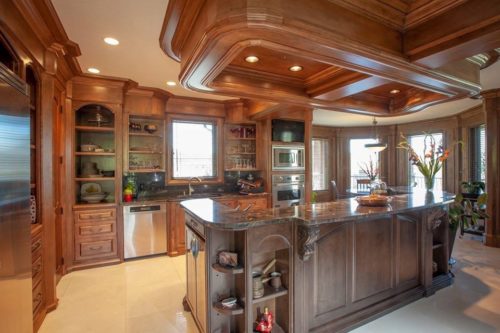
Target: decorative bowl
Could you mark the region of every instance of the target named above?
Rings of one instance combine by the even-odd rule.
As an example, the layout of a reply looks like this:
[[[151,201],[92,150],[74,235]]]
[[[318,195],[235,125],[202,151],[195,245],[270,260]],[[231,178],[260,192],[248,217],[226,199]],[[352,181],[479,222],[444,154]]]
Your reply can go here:
[[[107,195],[107,193],[103,192],[99,193],[87,194],[81,195],[81,199],[84,201],[88,203],[98,203],[102,201]]]
[[[154,124],[147,124],[144,126],[144,130],[150,134],[152,134],[158,130],[158,126]]]
[[[79,146],[81,147],[80,148],[81,152],[91,152],[95,151],[96,148],[98,148],[98,146],[94,144],[83,144]]]
[[[375,207],[379,207],[388,205],[392,201],[392,197],[388,196],[378,195],[370,195],[366,196],[360,196],[356,197],[356,201],[357,201],[359,205],[366,206]]]

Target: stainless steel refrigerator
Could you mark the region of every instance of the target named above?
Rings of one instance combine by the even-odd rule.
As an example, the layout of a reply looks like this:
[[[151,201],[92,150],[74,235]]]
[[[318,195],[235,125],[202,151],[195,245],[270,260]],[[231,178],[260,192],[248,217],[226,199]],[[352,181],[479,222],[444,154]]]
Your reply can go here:
[[[19,333],[32,332],[32,297],[29,198],[30,194],[30,126],[28,93],[25,83],[0,63],[0,332],[5,333]]]

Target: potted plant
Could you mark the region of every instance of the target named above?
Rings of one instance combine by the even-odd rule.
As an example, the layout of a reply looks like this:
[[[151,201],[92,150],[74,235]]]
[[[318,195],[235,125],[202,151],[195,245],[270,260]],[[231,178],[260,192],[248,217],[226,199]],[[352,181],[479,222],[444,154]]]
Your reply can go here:
[[[462,192],[462,196],[465,198],[470,198],[474,199],[478,198],[480,194],[485,192],[485,183],[481,181],[470,181],[468,182],[462,182],[461,184]]]
[[[450,206],[448,211],[450,232],[449,251],[451,257],[451,255],[458,227],[462,224],[464,228],[467,228],[477,224],[478,219],[485,219],[489,217],[486,212],[485,208],[487,201],[487,193],[479,194],[474,201],[478,200],[475,206],[471,199],[473,198],[467,198],[460,194],[456,195],[454,201]]]

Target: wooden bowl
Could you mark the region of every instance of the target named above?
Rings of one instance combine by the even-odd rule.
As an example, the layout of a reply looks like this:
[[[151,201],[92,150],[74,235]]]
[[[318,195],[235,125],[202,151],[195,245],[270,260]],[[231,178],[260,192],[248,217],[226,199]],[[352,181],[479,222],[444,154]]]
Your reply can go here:
[[[388,196],[376,195],[371,195],[367,196],[360,196],[356,197],[356,201],[357,201],[359,205],[365,206],[376,207],[380,207],[388,205],[392,200],[392,197]]]

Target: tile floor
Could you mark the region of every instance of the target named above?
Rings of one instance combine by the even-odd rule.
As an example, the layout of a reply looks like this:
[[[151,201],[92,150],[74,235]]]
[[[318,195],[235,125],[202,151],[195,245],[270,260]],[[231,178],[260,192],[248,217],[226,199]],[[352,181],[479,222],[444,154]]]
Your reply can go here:
[[[57,289],[60,300],[58,309],[47,316],[39,332],[44,333],[173,333],[198,332],[190,314],[182,311],[182,300],[185,289],[185,277],[184,256],[176,258],[158,257],[145,260],[135,260],[119,265],[74,272],[64,277],[59,284]],[[486,248],[479,241],[466,238],[457,240],[453,256],[459,261],[453,270],[457,276],[453,285],[440,291],[432,297],[422,299],[365,325],[352,332],[359,333],[419,333],[450,332],[479,333],[500,332],[500,249]]]

